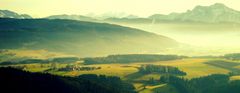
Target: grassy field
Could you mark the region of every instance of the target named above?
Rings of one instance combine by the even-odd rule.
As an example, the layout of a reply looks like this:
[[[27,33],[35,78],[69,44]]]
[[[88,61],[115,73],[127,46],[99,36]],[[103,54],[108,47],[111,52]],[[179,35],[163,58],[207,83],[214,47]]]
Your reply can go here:
[[[206,62],[206,64],[221,68],[226,69],[234,73],[239,74],[240,74],[240,69],[236,67],[240,65],[240,63],[236,62],[225,61],[219,60],[217,60],[215,61]]]
[[[90,66],[102,67],[103,68],[99,70],[87,71],[75,71],[67,72],[63,75],[75,76],[83,74],[103,74],[113,76],[118,76],[124,79],[128,79],[141,80],[149,80],[149,78],[159,79],[161,75],[159,74],[150,74],[144,75],[137,73],[138,69],[136,68],[141,66],[139,65],[146,64],[165,65],[173,66],[177,67],[181,70],[187,73],[188,74],[184,77],[191,79],[192,78],[204,76],[212,74],[226,74],[231,71],[230,70],[206,64],[204,63],[209,61],[209,59],[203,59],[189,58],[191,59],[186,59],[170,61],[153,62],[149,63],[144,63],[138,62],[140,63],[126,64],[109,64],[91,65],[87,65]],[[55,73],[54,71],[53,74]]]
[[[240,75],[238,76],[233,76],[229,79],[232,80],[240,80]]]
[[[150,86],[146,86],[145,89],[144,89],[138,92],[141,93],[166,93],[167,90],[167,93],[178,93],[176,89],[172,86],[167,84],[159,84],[161,85]]]
[[[213,66],[205,64],[205,62],[209,62],[207,61],[212,60],[214,59],[210,59],[194,58],[190,58],[186,59],[170,61],[165,61],[150,63],[138,63],[141,64],[147,64],[164,65],[173,66],[177,67],[181,70],[187,73],[187,75],[185,77],[190,79],[193,78],[204,76],[212,74],[217,74],[217,73],[221,74],[225,74],[229,72],[229,70]],[[154,76],[156,76],[155,74]]]
[[[168,91],[168,93],[177,93],[176,89],[170,85],[157,83],[153,85],[148,85],[150,84],[146,83],[149,79],[153,78],[155,80],[159,80],[161,74],[155,73],[150,74],[146,74],[138,73],[138,67],[139,67],[144,64],[165,65],[177,67],[181,70],[187,73],[187,75],[182,77],[188,78],[189,79],[208,75],[213,74],[225,74],[229,73],[233,69],[239,69],[239,66],[236,66],[232,63],[228,63],[212,61],[217,59],[197,58],[185,58],[187,59],[174,60],[170,61],[166,61],[152,62],[146,63],[138,62],[140,63],[122,64],[105,64],[89,65],[85,65],[76,63],[72,63],[72,64],[76,64],[81,66],[96,67],[100,67],[102,68],[98,70],[82,71],[58,71],[52,70],[54,71],[49,71],[49,73],[58,75],[71,76],[77,76],[83,74],[102,74],[110,76],[118,76],[122,78],[124,80],[126,80],[133,83],[136,89],[140,93],[153,93],[155,92],[160,93],[164,93],[164,91]],[[26,70],[33,72],[42,72],[50,68],[51,68],[51,64],[24,64]],[[69,64],[63,63],[59,64],[57,64],[57,68],[61,68],[66,66]],[[239,80],[240,76],[234,76],[230,78],[232,79],[230,80]],[[226,67],[221,67],[223,66],[228,66]],[[17,65],[20,66],[24,66],[22,65]]]
[[[67,72],[65,75],[75,76],[83,74],[102,74],[110,76],[118,76],[124,79],[126,75],[137,72],[138,71],[137,68],[132,67],[128,67],[124,65],[120,64],[104,64],[100,65],[87,65],[90,66],[101,67],[101,69],[100,70],[84,71],[77,71]]]

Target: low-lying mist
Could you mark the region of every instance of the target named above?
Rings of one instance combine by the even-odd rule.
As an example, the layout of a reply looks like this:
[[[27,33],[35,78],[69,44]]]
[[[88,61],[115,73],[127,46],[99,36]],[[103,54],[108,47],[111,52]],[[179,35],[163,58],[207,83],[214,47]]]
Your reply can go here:
[[[222,55],[226,53],[240,52],[240,43],[238,43],[240,39],[240,24],[232,23],[217,23],[213,24],[209,23],[160,23],[156,24],[120,24],[122,25],[140,29],[151,32],[166,36],[176,40],[177,41],[184,44],[178,49],[171,49],[166,51],[166,53],[173,53],[191,55]]]

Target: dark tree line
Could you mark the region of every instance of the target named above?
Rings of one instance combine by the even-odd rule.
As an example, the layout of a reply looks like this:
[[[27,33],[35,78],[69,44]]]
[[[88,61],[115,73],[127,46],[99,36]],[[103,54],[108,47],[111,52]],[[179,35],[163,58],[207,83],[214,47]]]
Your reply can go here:
[[[57,58],[53,58],[52,60],[49,61],[61,63],[65,62],[69,63],[70,62],[75,62],[81,60],[77,57],[61,57]]]
[[[60,71],[85,71],[98,70],[102,68],[100,67],[90,67],[84,66],[72,65],[68,65],[65,67],[57,69]]]
[[[119,77],[113,77],[102,75],[95,75],[91,74],[87,75],[83,75],[76,77],[69,77],[57,76],[44,73],[32,73],[16,69],[10,68],[0,68],[0,93],[135,93],[133,85],[130,84],[122,81]]]
[[[186,73],[180,70],[176,67],[169,66],[157,65],[153,65],[149,64],[147,65],[141,65],[140,69],[139,67],[139,72],[142,73],[150,74],[151,73],[167,74],[178,75],[186,75]]]
[[[126,63],[143,62],[154,62],[159,61],[174,60],[178,59],[185,58],[185,56],[169,55],[159,55],[155,54],[157,55],[151,54],[128,54],[124,55],[110,55],[106,57],[102,57],[90,58],[83,58],[85,64],[100,64],[117,63]]]
[[[17,60],[9,61],[1,62],[0,65],[10,65],[23,64],[27,64],[38,63],[45,64],[54,62],[59,63],[66,63],[75,62],[81,60],[77,57],[60,57],[56,58],[44,59],[31,59]]]
[[[168,75],[162,76],[160,79],[161,82],[167,83],[172,85],[181,93],[240,93],[240,81],[230,81],[228,75],[214,74],[216,75],[211,75],[203,77],[193,79],[189,80],[183,78],[175,77],[177,76]]]

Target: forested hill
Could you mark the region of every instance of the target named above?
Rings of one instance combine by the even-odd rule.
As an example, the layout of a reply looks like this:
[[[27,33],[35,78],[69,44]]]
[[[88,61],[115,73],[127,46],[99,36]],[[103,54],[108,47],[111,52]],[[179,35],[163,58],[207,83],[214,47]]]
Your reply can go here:
[[[132,28],[116,25],[104,23],[98,23],[78,21],[71,20],[49,19],[0,19],[0,49],[14,49],[18,48],[31,49],[44,49],[52,51],[62,52],[66,53],[75,54],[81,56],[95,56],[111,54],[142,53],[140,52],[148,53],[159,52],[164,49],[178,46],[178,44],[175,40],[159,35]]]
[[[87,58],[83,58],[84,64],[104,64],[121,63],[128,63],[145,62],[155,62],[162,61],[175,60],[185,58],[187,58],[187,56],[170,55],[166,55],[150,54],[129,54],[125,55],[110,55],[106,57],[101,57]]]
[[[124,82],[118,77],[110,77],[102,75],[99,76],[95,75],[83,75],[76,77],[64,77],[41,73],[33,73],[22,71],[17,69],[9,68],[0,68],[0,75],[1,73],[0,82],[0,93],[135,93],[134,88],[131,84]]]

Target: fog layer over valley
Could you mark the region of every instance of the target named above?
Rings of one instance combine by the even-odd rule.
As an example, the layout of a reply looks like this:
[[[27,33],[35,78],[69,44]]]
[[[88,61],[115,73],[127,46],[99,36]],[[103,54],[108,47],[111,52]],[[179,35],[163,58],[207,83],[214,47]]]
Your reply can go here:
[[[172,13],[168,15],[159,14],[155,14],[146,18],[131,18],[133,19],[127,18],[115,18],[107,19],[107,21],[125,26],[133,27],[136,28],[155,33],[169,37],[174,39],[183,44],[181,48],[173,51],[178,51],[182,54],[191,55],[221,55],[225,53],[239,52],[240,43],[238,43],[240,38],[240,12],[228,7],[223,4],[218,3],[208,6],[197,6],[193,9],[182,13]],[[189,51],[195,51],[190,53]]]
[[[205,23],[207,24],[202,23],[198,24],[193,24],[188,23],[184,24],[154,24],[147,26],[140,26],[142,25],[135,26],[143,29],[147,31],[150,31],[167,36],[184,43],[196,46],[209,47],[227,47],[229,48],[238,47],[240,44],[236,42],[238,42],[240,34],[240,24],[211,24]]]

